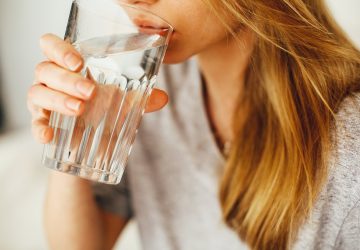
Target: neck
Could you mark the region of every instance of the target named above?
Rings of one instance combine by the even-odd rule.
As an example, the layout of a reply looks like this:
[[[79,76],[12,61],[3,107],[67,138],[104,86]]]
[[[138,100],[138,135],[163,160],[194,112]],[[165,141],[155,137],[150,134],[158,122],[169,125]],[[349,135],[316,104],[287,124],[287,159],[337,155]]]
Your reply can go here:
[[[207,106],[210,121],[219,136],[222,143],[231,141],[233,137],[233,115],[237,107],[238,100],[241,95],[245,80],[246,73],[253,46],[253,35],[249,32],[244,32],[241,38],[242,43],[240,43],[234,38],[230,36],[197,55],[197,61],[205,82]]]

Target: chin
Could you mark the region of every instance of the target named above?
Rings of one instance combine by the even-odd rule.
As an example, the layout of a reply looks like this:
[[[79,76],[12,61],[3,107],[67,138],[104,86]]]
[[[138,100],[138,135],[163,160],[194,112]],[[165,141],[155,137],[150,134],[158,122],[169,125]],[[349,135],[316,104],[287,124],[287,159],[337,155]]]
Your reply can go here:
[[[181,63],[185,61],[192,56],[192,55],[188,53],[183,53],[185,52],[180,49],[174,49],[174,47],[169,47],[166,52],[164,57],[163,62],[165,64],[174,64]]]
[[[167,53],[166,53],[164,58],[163,60],[163,64],[175,64],[180,63],[185,61],[187,59],[183,59],[176,56],[170,55]]]

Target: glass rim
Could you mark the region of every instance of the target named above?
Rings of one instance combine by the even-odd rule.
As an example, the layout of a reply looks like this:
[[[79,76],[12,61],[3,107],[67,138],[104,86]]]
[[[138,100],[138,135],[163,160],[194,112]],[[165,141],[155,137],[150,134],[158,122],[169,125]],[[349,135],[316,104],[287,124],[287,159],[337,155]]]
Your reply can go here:
[[[119,1],[115,3],[126,8],[130,8],[136,10],[134,11],[144,12],[160,20],[169,27],[165,28],[166,29],[167,29],[171,32],[175,31],[174,30],[173,26],[166,20],[158,15],[154,13],[149,10],[142,8],[141,7],[126,3],[122,1]],[[73,0],[73,2],[78,3],[76,4],[82,5],[80,2],[84,3],[83,2],[83,0]]]

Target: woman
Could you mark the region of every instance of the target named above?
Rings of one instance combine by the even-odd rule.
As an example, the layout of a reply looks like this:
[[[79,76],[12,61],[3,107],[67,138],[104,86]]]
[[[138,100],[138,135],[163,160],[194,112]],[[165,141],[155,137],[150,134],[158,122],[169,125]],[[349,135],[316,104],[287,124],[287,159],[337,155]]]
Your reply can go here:
[[[51,172],[45,209],[45,225],[50,246],[55,249],[110,249],[128,220],[136,213],[144,249],[356,249],[360,242],[360,160],[358,152],[360,144],[360,54],[333,20],[322,0],[182,0],[141,0],[128,2],[152,11],[170,22],[175,28],[164,62],[171,65],[164,64],[158,85],[169,94],[169,104],[160,112],[145,116],[127,170],[127,174],[119,186],[92,185],[86,180]],[[33,116],[33,133],[43,144],[52,139],[52,130],[48,127],[49,109],[71,115],[79,115],[96,90],[94,83],[84,79],[78,73],[84,63],[73,47],[53,35],[44,35],[40,46],[49,60],[38,64],[35,83],[29,91],[29,108]],[[158,89],[153,92],[147,107],[148,112],[160,109],[167,103],[167,94]]]

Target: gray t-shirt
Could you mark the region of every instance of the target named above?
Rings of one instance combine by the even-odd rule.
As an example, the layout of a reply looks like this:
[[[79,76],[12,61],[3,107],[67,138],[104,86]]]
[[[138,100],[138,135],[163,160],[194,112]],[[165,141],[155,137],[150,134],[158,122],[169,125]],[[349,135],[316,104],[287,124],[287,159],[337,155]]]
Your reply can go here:
[[[218,148],[210,127],[204,104],[200,74],[195,58],[184,63],[173,65],[163,65],[158,77],[157,87],[165,90],[169,95],[169,104],[161,111],[144,116],[123,179],[119,185],[94,184],[94,191],[99,207],[124,217],[136,216],[144,250],[237,250],[248,249],[247,245],[230,229],[223,223],[218,196],[219,181],[225,161]],[[334,139],[334,147],[331,156],[329,177],[317,202],[311,216],[301,228],[292,249],[360,249],[360,95],[354,95],[345,99],[336,118],[336,129],[333,129]]]

